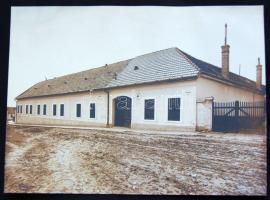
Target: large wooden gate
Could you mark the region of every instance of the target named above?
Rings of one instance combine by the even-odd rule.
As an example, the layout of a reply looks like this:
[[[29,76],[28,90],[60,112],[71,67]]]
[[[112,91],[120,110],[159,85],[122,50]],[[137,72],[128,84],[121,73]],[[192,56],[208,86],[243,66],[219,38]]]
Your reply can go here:
[[[261,127],[264,121],[265,121],[266,115],[265,102],[244,102],[236,101],[234,102],[213,102],[213,118],[212,127],[213,131],[230,132],[238,132],[243,129],[253,129]]]

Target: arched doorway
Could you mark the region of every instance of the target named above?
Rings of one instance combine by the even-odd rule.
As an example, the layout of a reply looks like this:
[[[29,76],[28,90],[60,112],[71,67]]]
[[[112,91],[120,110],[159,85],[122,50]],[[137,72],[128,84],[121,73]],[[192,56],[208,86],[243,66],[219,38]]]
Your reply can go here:
[[[114,99],[114,114],[115,112],[114,121],[114,125],[117,126],[126,127],[130,127],[131,125],[131,108],[132,110],[131,102],[132,102],[131,98],[130,98],[126,96],[119,96]]]

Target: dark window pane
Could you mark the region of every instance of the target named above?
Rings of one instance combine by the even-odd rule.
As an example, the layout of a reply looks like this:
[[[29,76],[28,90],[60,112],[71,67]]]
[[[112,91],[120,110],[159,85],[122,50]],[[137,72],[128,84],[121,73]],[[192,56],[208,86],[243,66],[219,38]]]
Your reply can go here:
[[[46,115],[46,105],[44,103],[43,108],[43,115]]]
[[[57,105],[55,103],[53,106],[53,116],[56,116],[57,112]]]
[[[17,113],[19,113],[19,105],[17,105],[16,110]]]
[[[64,116],[64,104],[60,104],[60,116]]]
[[[32,105],[30,105],[30,114],[32,114]]]
[[[26,105],[26,114],[28,114],[28,105]]]
[[[81,117],[81,104],[77,104],[76,109],[76,115],[77,117]]]
[[[90,103],[90,118],[95,118],[95,103]]]
[[[144,111],[144,119],[154,120],[154,116],[155,100],[153,99],[147,99],[145,100]]]
[[[22,113],[22,104],[20,107],[20,113]]]
[[[38,105],[37,108],[37,114],[40,115],[40,105]]]
[[[180,98],[169,98],[168,101],[168,120],[171,121],[180,121]]]

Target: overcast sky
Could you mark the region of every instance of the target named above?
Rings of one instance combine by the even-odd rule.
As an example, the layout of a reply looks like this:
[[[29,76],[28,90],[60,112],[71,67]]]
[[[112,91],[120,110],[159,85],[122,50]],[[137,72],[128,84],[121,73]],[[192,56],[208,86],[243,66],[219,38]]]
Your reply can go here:
[[[218,66],[221,66],[221,47],[224,43],[224,23],[228,24],[228,42],[230,46],[230,71],[239,74],[239,67],[241,63],[241,75],[256,80],[256,70],[257,58],[260,57],[263,65],[263,83],[265,83],[265,67],[263,13],[263,6],[189,7],[161,7],[156,6],[128,7],[94,6],[92,7],[12,7],[9,72],[8,95],[8,106],[15,106],[14,98],[37,82],[56,77],[97,67],[127,59],[140,55],[172,47],[177,47],[197,58]]]

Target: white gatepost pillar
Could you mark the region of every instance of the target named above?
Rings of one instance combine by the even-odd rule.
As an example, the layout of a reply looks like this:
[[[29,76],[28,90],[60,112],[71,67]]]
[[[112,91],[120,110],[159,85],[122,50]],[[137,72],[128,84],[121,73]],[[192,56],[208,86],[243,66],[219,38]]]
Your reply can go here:
[[[212,97],[207,97],[203,100],[197,100],[196,105],[196,130],[199,131],[211,131],[212,129],[212,106],[214,98]]]

